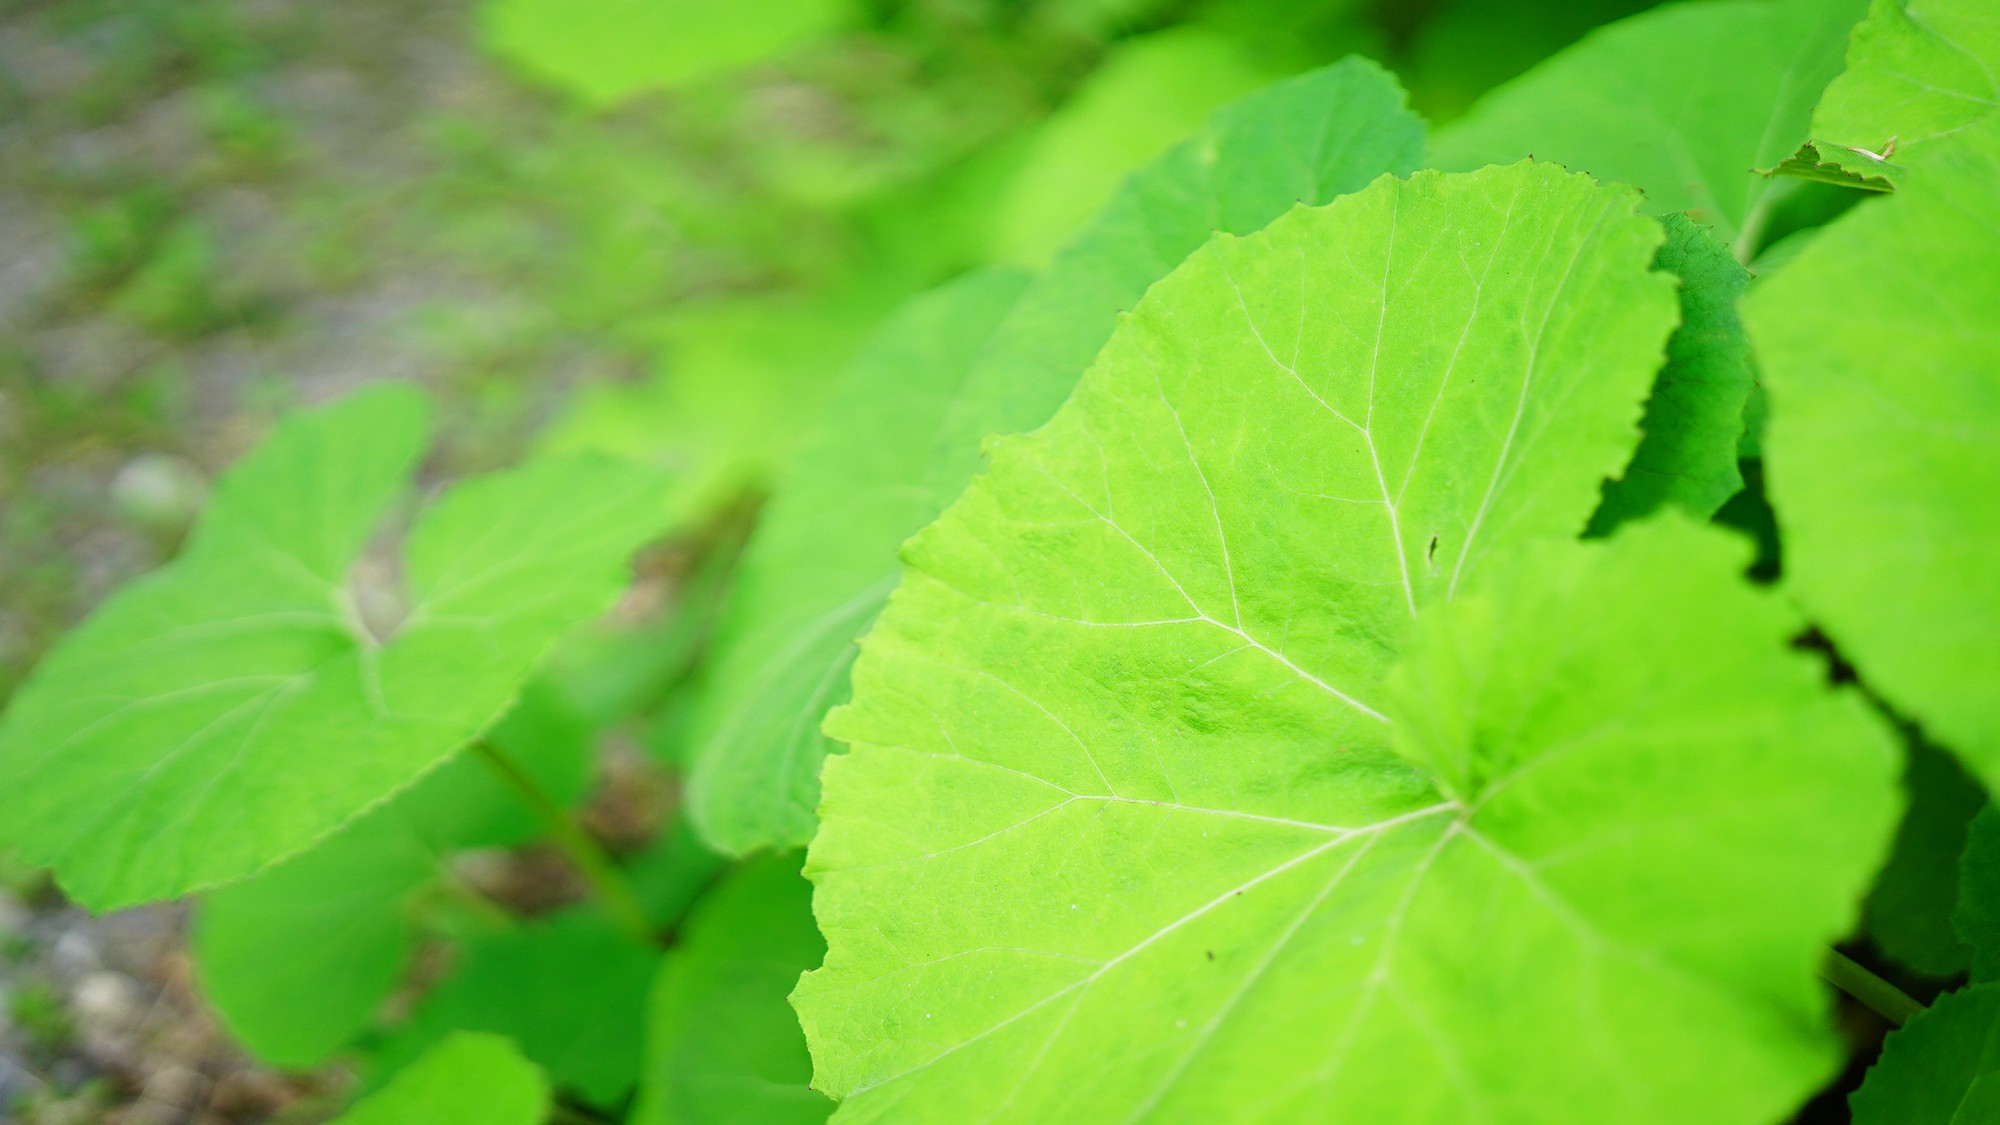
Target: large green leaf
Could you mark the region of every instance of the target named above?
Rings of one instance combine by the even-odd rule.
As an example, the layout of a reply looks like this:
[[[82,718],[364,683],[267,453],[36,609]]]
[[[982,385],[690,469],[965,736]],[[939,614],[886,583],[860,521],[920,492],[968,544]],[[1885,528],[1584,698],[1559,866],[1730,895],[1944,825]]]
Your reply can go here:
[[[508,931],[475,938],[464,945],[452,974],[424,998],[407,1025],[397,1030],[376,1055],[377,1064],[398,1065],[458,1031],[477,1031],[508,1035],[561,1086],[573,1089],[595,1104],[613,1105],[631,1088],[639,1073],[646,988],[658,962],[657,950],[634,943],[595,911],[573,910]]]
[[[503,1036],[467,1033],[446,1039],[402,1071],[384,1088],[360,1102],[331,1125],[541,1125],[548,1109],[548,1087],[541,1073]]]
[[[996,259],[1039,266],[1109,199],[1126,175],[1195,131],[1214,109],[1278,77],[1261,69],[1231,38],[1201,27],[1184,27],[1128,40],[1113,48],[1101,66],[1039,132],[996,217],[993,252]]]
[[[405,972],[416,937],[410,916],[413,900],[442,879],[442,862],[456,849],[517,844],[540,827],[520,797],[479,757],[460,754],[306,852],[205,896],[192,948],[204,994],[239,1041],[267,1063],[296,1068],[317,1065],[367,1027]],[[513,711],[486,737],[556,801],[566,804],[582,796],[589,772],[589,730],[546,685],[531,684]]]
[[[645,90],[702,80],[775,57],[836,29],[848,16],[850,5],[842,0],[620,0],[487,0],[481,15],[487,47],[533,76],[568,91],[589,105],[610,105]]]
[[[1738,578],[1746,546],[1673,517],[1592,545],[1549,543],[1495,560],[1470,594],[1425,612],[1407,661],[1381,694],[1400,751],[1438,783],[1434,792],[1337,734],[1321,708],[1277,705],[1295,781],[1259,806],[1187,793],[1203,774],[1170,749],[1197,715],[1242,734],[1231,718],[1281,697],[1261,669],[1200,682],[1175,726],[1154,722],[1124,737],[1050,694],[1049,736],[1001,750],[952,722],[981,720],[936,669],[992,656],[957,638],[923,647],[937,720],[965,756],[865,742],[831,766],[819,913],[830,937],[829,967],[807,977],[798,996],[824,1084],[851,1094],[844,1116],[855,1121],[1049,1120],[1748,1123],[1778,1120],[1838,1068],[1841,1054],[1814,971],[1825,940],[1843,931],[1894,820],[1892,743],[1859,699],[1827,691],[1816,662],[1786,650],[1796,611]],[[1117,670],[1137,680],[1182,662],[1135,640]],[[1160,797],[1131,792],[1155,750],[1178,766]],[[1082,784],[1056,740],[1072,736],[1065,755],[1122,780],[1124,794]],[[914,726],[869,731],[920,747],[941,737]]]
[[[2000,106],[2000,13],[1989,0],[1874,0],[1866,18],[1854,29],[1846,70],[1828,87],[1812,121],[1814,138],[1881,156],[1910,153],[1965,129]]]
[[[1670,504],[1706,518],[1744,486],[1737,463],[1745,411],[1755,380],[1748,342],[1738,314],[1738,300],[1751,279],[1748,271],[1702,228],[1679,213],[1662,218],[1669,235],[1654,265],[1680,277],[1682,322],[1669,342],[1667,365],[1655,382],[1641,425],[1644,436],[1631,461],[1616,480],[1606,483],[1604,499],[1592,521],[1592,531],[1602,531]]]
[[[1432,152],[1439,167],[1468,168],[1532,156],[1642,188],[1652,213],[1685,211],[1714,230],[1745,261],[1755,251],[1769,206],[1791,185],[1755,173],[1779,164],[1807,139],[1811,111],[1827,83],[1840,71],[1846,34],[1861,13],[1864,0],[1704,0],[1657,9],[1604,28],[1482,100],[1465,118],[1438,132]]]
[[[215,501],[180,559],[119,592],[54,650],[19,693],[0,726],[0,784],[11,796],[0,839],[31,862],[51,866],[72,896],[96,910],[176,895],[244,876],[296,852],[420,776],[499,717],[554,640],[609,605],[625,582],[627,556],[658,525],[657,473],[597,457],[553,459],[461,483],[421,515],[405,543],[408,612],[392,628],[363,621],[349,574],[423,448],[426,406],[415,389],[393,384],[366,389],[326,408],[291,419],[218,483]]]
[[[717,680],[704,693],[689,800],[709,839],[735,850],[803,845],[811,836],[823,742],[817,727],[827,707],[845,696],[852,641],[874,618],[899,572],[894,549],[958,495],[979,465],[982,437],[1039,426],[1060,405],[1111,332],[1115,319],[1218,228],[1242,235],[1258,229],[1301,200],[1321,204],[1387,173],[1408,171],[1421,156],[1422,124],[1407,112],[1393,80],[1372,63],[1352,59],[1262,90],[1220,111],[1205,131],[1134,174],[1103,213],[1028,287],[967,374],[960,349],[1006,285],[999,279],[970,283],[922,303],[884,333],[878,356],[857,367],[817,446],[794,466],[761,523],[719,648]],[[934,358],[905,333],[941,333]]]
[[[1929,1010],[1886,1038],[1882,1056],[1850,1099],[1855,1125],[1980,1125],[2000,1119],[2000,985],[1987,984],[1942,996]]]
[[[1990,790],[2000,786],[2000,693],[1993,690],[1992,671],[2000,662],[2000,447],[2000,221],[2000,118],[1992,118],[1949,141],[1939,141],[1897,195],[1868,202],[1829,228],[1789,266],[1752,293],[1743,310],[1771,402],[1764,445],[1770,497],[1784,534],[1786,582],[1871,687],[1921,723],[1930,737],[1955,752]]]
[[[972,275],[914,301],[888,322],[850,370],[824,416],[819,439],[802,452],[769,506],[744,557],[718,639],[713,675],[694,721],[690,810],[705,838],[734,853],[773,843],[801,844],[813,834],[818,762],[825,752],[818,724],[830,706],[845,699],[854,638],[873,620],[893,583],[895,553],[905,538],[936,516],[939,504],[921,487],[935,433],[973,358],[1022,289],[1025,278],[1009,270]]]
[[[718,885],[688,919],[680,944],[665,957],[651,995],[647,1059],[633,1125],[808,1125],[826,1120],[834,1104],[810,1088],[811,1064],[797,1018],[784,1000],[802,973],[820,963],[826,948],[811,918],[810,885],[800,877],[797,852],[759,857]]]
[[[810,855],[829,960],[796,994],[823,1088],[859,1120],[1217,1118],[1283,1114],[1343,1041],[1344,977],[1292,959],[1273,976],[1286,935],[1309,923],[1373,953],[1384,893],[1453,819],[1453,803],[1392,751],[1383,677],[1407,642],[1418,608],[1444,600],[1515,543],[1581,531],[1603,479],[1631,455],[1640,408],[1674,317],[1673,281],[1647,269],[1664,232],[1637,214],[1638,198],[1541,164],[1453,176],[1425,173],[1288,215],[1257,236],[1216,239],[1155,288],[1121,326],[1069,402],[1040,432],[995,444],[990,471],[905,551],[911,569],[855,668],[855,702],[829,717],[827,731],[854,747],[826,762],[821,831]],[[1399,1096],[1451,1097],[1448,1076],[1413,1059],[1392,1081]],[[1379,839],[1343,895],[1319,898],[1358,844]],[[1381,1065],[1351,1071],[1361,1119]]]

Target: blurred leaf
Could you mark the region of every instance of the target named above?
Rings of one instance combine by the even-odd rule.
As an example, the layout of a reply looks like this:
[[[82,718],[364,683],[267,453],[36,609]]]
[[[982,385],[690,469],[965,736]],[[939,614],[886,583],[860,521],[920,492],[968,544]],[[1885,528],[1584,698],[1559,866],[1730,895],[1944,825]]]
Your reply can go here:
[[[456,968],[424,998],[407,1024],[390,1034],[373,1057],[376,1067],[396,1067],[457,1031],[491,1032],[514,1038],[525,1055],[546,1069],[556,1085],[574,1090],[595,1105],[611,1106],[630,1089],[639,1072],[646,991],[658,960],[658,950],[632,942],[595,911],[569,911],[501,933],[476,936],[463,945]]]
[[[325,842],[242,883],[212,893],[200,911],[192,945],[202,992],[234,1037],[260,1059],[272,1065],[300,1069],[318,1065],[367,1027],[406,969],[415,942],[405,908],[415,889],[438,875],[437,858],[405,824],[397,801],[352,823]]]
[[[936,515],[937,503],[921,486],[936,431],[979,350],[1024,287],[1024,275],[998,271],[976,274],[918,298],[889,319],[843,378],[814,443],[804,450],[761,518],[738,572],[694,722],[690,812],[704,837],[730,853],[805,842],[813,832],[817,763],[826,750],[817,720],[846,694],[846,671],[856,637],[868,627],[893,582],[893,559],[902,541]]]
[[[1409,60],[1402,70],[1417,109],[1436,122],[1458,117],[1480,94],[1519,75],[1599,25],[1614,22],[1656,5],[1657,0],[1476,0],[1446,0],[1421,24],[1409,49]]]
[[[1432,159],[1443,169],[1469,169],[1531,156],[1644,190],[1651,214],[1685,211],[1707,226],[1745,262],[1757,250],[1765,217],[1781,184],[1755,173],[1790,157],[1807,138],[1810,113],[1826,83],[1840,71],[1846,33],[1860,14],[1863,0],[1725,0],[1673,4],[1602,29],[1484,98],[1462,119],[1436,133]]]
[[[848,0],[539,0],[487,0],[481,14],[487,47],[533,76],[569,92],[588,105],[608,106],[642,91],[703,80],[773,58],[838,29],[848,18]]]
[[[291,1068],[318,1065],[368,1027],[406,969],[416,939],[409,911],[412,899],[443,876],[441,865],[451,850],[523,843],[541,827],[517,795],[474,755],[458,754],[386,803],[360,817],[308,851],[204,897],[192,947],[203,994],[239,1041],[266,1063]],[[487,737],[556,801],[567,806],[582,797],[590,774],[590,729],[547,685],[530,684],[516,706]]]
[[[1199,128],[1214,109],[1278,77],[1245,57],[1236,42],[1221,34],[1198,28],[1182,28],[1125,41],[1111,50],[1100,68],[1043,127],[1000,210],[991,253],[997,260],[1039,266],[1105,204],[1127,174]]]
[[[1986,800],[1986,792],[1945,752],[1913,737],[1909,741],[1903,785],[1909,801],[1892,851],[1864,905],[1863,930],[1883,952],[1909,968],[1932,977],[1947,978],[1967,968],[1967,951],[1953,925],[1954,909],[1960,906],[1961,855],[1968,855],[1968,828]]]
[[[609,606],[625,583],[628,556],[658,528],[656,473],[596,457],[554,459],[459,483],[420,516],[404,545],[409,602],[399,621],[367,620],[373,601],[395,592],[354,583],[350,573],[423,448],[428,410],[422,395],[406,385],[369,387],[325,408],[290,418],[217,484],[214,501],[179,560],[120,591],[49,654],[0,720],[0,785],[14,794],[0,840],[49,867],[76,899],[98,910],[173,896],[246,876],[302,849],[421,776],[499,717],[557,637]]]
[[[1189,22],[1217,30],[1240,42],[1247,53],[1283,73],[1323,66],[1351,54],[1380,59],[1391,55],[1386,35],[1380,25],[1370,18],[1371,0],[1207,0],[1194,8]]]
[[[1299,204],[1320,205],[1366,186],[1384,174],[1406,175],[1422,164],[1424,126],[1406,107],[1402,90],[1384,69],[1364,59],[1348,59],[1314,72],[1276,82],[1220,110],[1199,133],[1132,174],[1106,206],[1032,282],[975,367],[939,435],[927,483],[940,509],[958,495],[982,464],[982,441],[992,435],[1029,431],[1048,420],[1108,339],[1119,316],[1136,305],[1147,290],[1218,232],[1247,236]]]
[[[821,298],[747,298],[685,308],[675,316],[654,374],[638,383],[600,383],[585,388],[538,439],[542,455],[596,451],[657,465],[672,471],[674,483],[663,515],[674,526],[687,528],[747,494],[760,493],[815,420],[839,372],[892,295],[848,291]]]
[[[542,1074],[502,1035],[458,1034],[445,1039],[412,1063],[377,1093],[362,1100],[330,1125],[541,1125],[548,1110],[548,1086]]]
[[[786,1000],[802,972],[818,966],[826,948],[812,920],[810,884],[799,875],[800,855],[782,853],[756,858],[713,889],[690,917],[680,943],[664,957],[651,993],[645,1070],[633,1125],[808,1125],[826,1120],[835,1105],[809,1086],[813,1071],[798,1019]]]
[[[692,828],[688,817],[679,814],[649,845],[630,858],[625,873],[649,920],[663,931],[680,923],[687,911],[729,862],[723,857],[709,850]]]

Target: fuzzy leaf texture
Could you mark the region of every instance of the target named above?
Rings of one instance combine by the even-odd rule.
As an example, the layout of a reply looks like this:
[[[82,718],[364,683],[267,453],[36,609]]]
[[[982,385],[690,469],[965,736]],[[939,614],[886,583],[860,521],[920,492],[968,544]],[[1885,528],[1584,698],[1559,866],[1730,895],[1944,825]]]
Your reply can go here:
[[[1850,1100],[1855,1125],[1982,1125],[2000,1119],[2000,985],[1985,984],[1942,996],[1929,1009],[1886,1038],[1881,1056]]]
[[[1993,691],[1992,672],[2000,663],[2000,480],[2000,254],[2000,118],[1992,118],[1933,149],[1896,194],[1867,203],[1833,225],[1747,299],[1744,313],[1772,406],[1765,448],[1770,499],[1784,534],[1786,582],[1865,681],[1955,754],[1991,790],[2000,786],[2000,692]]]
[[[386,1087],[361,1101],[330,1125],[541,1125],[549,1104],[547,1083],[541,1074],[505,1037],[463,1032],[444,1041],[399,1073]]]
[[[1575,535],[1636,443],[1634,424],[1675,313],[1671,279],[1646,269],[1662,236],[1631,195],[1539,164],[1454,176],[1424,173],[1288,216],[1249,239],[1216,239],[1147,296],[1048,427],[995,445],[991,470],[905,550],[911,569],[855,667],[855,702],[829,716],[828,731],[853,747],[826,762],[822,828],[809,857],[829,959],[795,993],[818,1075],[846,1121],[1769,1121],[1838,1065],[1812,972],[1819,942],[1841,930],[1891,828],[1893,753],[1857,703],[1825,694],[1813,663],[1784,649],[1796,620],[1734,577],[1744,551],[1678,523],[1504,571],[1491,604],[1425,633],[1399,693],[1384,682],[1426,615],[1527,542]],[[1463,717],[1466,731],[1392,722],[1409,714]]]
[[[575,625],[607,608],[627,580],[626,558],[655,529],[662,480],[654,472],[597,457],[553,459],[461,483],[419,516],[404,545],[409,611],[389,636],[378,639],[357,611],[348,572],[401,492],[425,442],[427,406],[412,387],[387,383],[287,421],[218,483],[215,500],[178,560],[115,594],[46,658],[0,721],[0,786],[13,795],[0,837],[30,863],[51,867],[72,897],[98,911],[186,893],[242,877],[303,848],[421,776],[502,714],[551,644]]]
[[[851,369],[816,443],[801,454],[760,521],[717,644],[716,675],[699,702],[688,804],[706,840],[733,852],[802,845],[812,837],[824,740],[818,726],[828,707],[846,698],[853,643],[878,613],[900,570],[895,550],[959,495],[980,464],[980,442],[989,434],[1029,429],[1048,420],[1110,334],[1116,317],[1218,229],[1244,234],[1260,228],[1300,200],[1322,203],[1362,187],[1384,172],[1408,172],[1422,155],[1422,124],[1406,110],[1394,80],[1373,63],[1353,59],[1264,89],[1220,111],[1206,130],[1133,175],[1109,206],[1005,309],[1006,275],[955,284],[916,302],[885,326],[870,354]]]
[[[681,942],[665,956],[651,994],[646,1067],[633,1125],[812,1125],[826,1120],[835,1106],[810,1086],[811,1063],[797,1019],[785,1000],[801,973],[819,964],[826,948],[811,918],[810,886],[799,874],[800,856],[795,852],[756,857],[715,888],[688,919]]]
[[[1437,167],[1457,169],[1531,156],[1644,189],[1651,213],[1687,212],[1748,261],[1779,185],[1752,170],[1777,166],[1808,139],[1810,116],[1823,88],[1839,72],[1848,30],[1862,14],[1863,0],[1702,0],[1663,7],[1603,28],[1481,100],[1466,117],[1439,132],[1432,148]]]

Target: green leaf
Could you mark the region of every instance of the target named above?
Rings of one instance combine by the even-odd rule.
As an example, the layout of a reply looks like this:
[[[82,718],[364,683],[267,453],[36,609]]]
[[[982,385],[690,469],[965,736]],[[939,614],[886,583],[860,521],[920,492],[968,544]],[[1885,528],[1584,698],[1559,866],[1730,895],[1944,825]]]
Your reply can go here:
[[[509,1036],[561,1086],[573,1089],[596,1105],[612,1105],[630,1089],[639,1073],[646,988],[658,962],[657,950],[634,943],[598,914],[577,909],[506,932],[474,938],[463,946],[455,972],[426,996],[407,1025],[397,1030],[378,1052],[377,1062],[392,1067],[457,1031],[483,1031]]]
[[[1827,82],[1840,72],[1845,35],[1862,11],[1862,0],[1723,0],[1665,6],[1602,29],[1485,98],[1463,119],[1438,132],[1432,156],[1439,168],[1470,168],[1532,156],[1645,190],[1650,213],[1688,212],[1748,261],[1777,188],[1753,169],[1774,167],[1807,140],[1810,114]]]
[[[1765,442],[1769,495],[1784,533],[1786,582],[1871,688],[1922,724],[1928,737],[1952,750],[1990,790],[2000,785],[2000,694],[1992,691],[1991,669],[2000,667],[2000,588],[1993,562],[2000,554],[2000,326],[1992,311],[2000,291],[2000,199],[2000,119],[1993,119],[1935,148],[1895,195],[1870,201],[1837,222],[1749,296],[1743,311],[1771,404]]]
[[[444,1040],[394,1077],[389,1084],[334,1121],[331,1125],[540,1125],[548,1110],[548,1087],[541,1073],[503,1036],[460,1033]]]
[[[1760,174],[1789,177],[1871,192],[1892,192],[1895,186],[1887,176],[1897,168],[1893,165],[1827,142],[1808,142],[1772,169],[1761,170]]]
[[[816,448],[802,455],[763,517],[718,650],[719,672],[702,699],[689,804],[710,840],[737,851],[803,845],[812,835],[822,741],[818,718],[845,694],[851,642],[874,618],[899,572],[895,549],[956,497],[978,468],[985,435],[1033,428],[1049,418],[1110,334],[1117,317],[1217,229],[1248,234],[1303,200],[1322,203],[1362,187],[1385,172],[1407,172],[1421,156],[1422,125],[1404,109],[1395,81],[1373,63],[1352,59],[1276,84],[1220,111],[1206,130],[1136,173],[1102,214],[1027,288],[967,374],[961,355],[908,367],[895,357],[920,354],[900,333],[951,330],[954,352],[974,325],[950,308],[997,305],[1000,280],[969,283],[908,313],[905,327],[884,330],[880,360],[857,367]],[[918,380],[933,391],[913,400],[908,387]],[[946,403],[934,397],[960,379]]]
[[[815,299],[786,296],[713,301],[679,310],[671,321],[653,374],[632,383],[604,382],[584,388],[540,436],[536,447],[541,456],[596,452],[660,466],[674,474],[665,507],[672,526],[686,526],[711,517],[726,506],[767,488],[777,466],[791,456],[825,403],[835,375],[885,309],[882,295],[873,292]]]
[[[1024,287],[1024,277],[1010,270],[975,274],[915,300],[887,322],[848,372],[823,418],[819,439],[802,452],[765,513],[744,556],[718,638],[712,683],[704,690],[694,722],[690,812],[705,839],[738,854],[772,843],[803,844],[813,833],[818,763],[825,751],[818,723],[830,706],[845,699],[854,638],[867,628],[893,585],[895,553],[905,538],[936,516],[939,505],[921,486],[935,433],[974,356]]]
[[[480,13],[486,47],[535,77],[569,92],[588,105],[609,106],[642,91],[710,79],[778,56],[832,32],[849,18],[847,0],[737,0],[725,5],[703,0],[488,0]]]
[[[1199,27],[1184,27],[1125,41],[1109,52],[1103,64],[1040,130],[997,215],[992,252],[995,259],[1039,267],[1109,200],[1126,175],[1195,131],[1216,108],[1278,77],[1249,60],[1231,38]]]
[[[1938,978],[1949,977],[1967,968],[1967,950],[1960,942],[1952,920],[1959,901],[1961,855],[1966,852],[1968,826],[1987,799],[1984,789],[1961,770],[1951,755],[1916,739],[1910,739],[1903,780],[1908,806],[1889,857],[1864,905],[1863,930],[1883,951],[1912,970]]]
[[[1854,30],[1847,57],[1847,69],[1828,87],[1813,119],[1813,137],[1874,156],[1844,159],[1842,165],[1864,171],[1893,154],[1907,154],[1966,129],[2000,105],[2000,17],[1989,0],[1874,0],[1865,19]]]
[[[1274,69],[1293,72],[1324,65],[1351,55],[1385,59],[1390,53],[1388,32],[1374,16],[1371,0],[1317,0],[1303,5],[1293,0],[1202,0],[1187,13],[1188,21],[1228,35],[1242,45],[1242,49]]]
[[[511,845],[532,837],[540,826],[518,796],[475,756],[458,754],[385,804],[365,814],[310,850],[206,896],[198,916],[193,951],[204,995],[237,1039],[265,1062],[294,1069],[318,1065],[368,1027],[405,972],[416,939],[410,915],[413,900],[440,880],[445,857],[456,849]],[[554,799],[566,805],[582,796],[589,775],[591,731],[546,686],[531,683],[519,703],[488,737]]]
[[[1974,981],[2000,980],[2000,808],[1989,804],[1967,825],[1959,869],[1959,884],[1952,924],[1962,944],[1970,951],[1970,968]]]
[[[405,971],[415,943],[406,911],[415,890],[436,876],[438,858],[404,822],[400,802],[394,802],[348,825],[330,839],[242,883],[215,891],[200,911],[193,949],[203,994],[236,1039],[266,1063],[300,1070],[324,1061],[368,1026]]]
[[[1218,111],[1204,130],[1136,172],[1086,228],[1037,275],[969,376],[941,434],[929,481],[940,506],[955,499],[982,464],[981,442],[990,435],[1028,431],[1048,421],[1109,337],[1118,317],[1216,232],[1250,235],[1298,204],[1319,205],[1362,188],[1383,174],[1407,175],[1423,163],[1424,130],[1392,76],[1368,59],[1350,58],[1320,70],[1272,84]]]
[[[348,575],[422,450],[426,409],[418,391],[394,384],[363,390],[331,406],[290,419],[218,484],[215,500],[180,559],[120,591],[48,655],[0,722],[0,783],[12,796],[0,840],[55,874],[74,898],[95,910],[169,897],[239,878],[298,851],[421,776],[503,713],[553,641],[609,605],[625,582],[626,558],[658,526],[656,473],[596,457],[554,459],[460,483],[421,515],[405,543],[408,613],[391,629],[363,621]]]
[[[1881,1056],[1860,1088],[1850,1098],[1855,1125],[1975,1125],[2000,1119],[2000,985],[1989,984],[1966,989],[1940,997],[1929,1010],[1886,1038]]]
[[[756,858],[714,889],[690,917],[679,945],[665,956],[651,994],[647,1060],[633,1125],[808,1125],[826,1120],[834,1104],[810,1088],[811,1064],[798,1020],[785,1000],[801,973],[820,964],[825,948],[811,916],[810,885],[798,875],[799,855],[783,853]]]
[[[1287,932],[1338,933],[1331,946],[1373,955],[1383,915],[1407,868],[1454,819],[1427,777],[1393,752],[1383,682],[1421,607],[1445,600],[1516,543],[1581,531],[1603,479],[1630,458],[1640,406],[1675,318],[1672,279],[1647,271],[1663,235],[1631,194],[1543,165],[1524,164],[1466,175],[1385,179],[1326,208],[1296,210],[1250,238],[1217,238],[1149,292],[1054,419],[1036,434],[995,443],[991,469],[904,551],[911,568],[855,667],[855,702],[828,717],[827,732],[854,747],[829,759],[811,866],[829,961],[795,993],[824,1089],[856,1120],[1112,1120],[1282,1117],[1341,1043],[1351,967],[1281,957]],[[1454,1097],[1443,1072],[1389,1075],[1376,1060],[1353,1069],[1356,1120],[1378,1095]],[[1322,908],[1317,896],[1368,840],[1369,870]],[[1398,1119],[1467,1119],[1418,1102]]]
[[[630,857],[624,872],[646,915],[658,931],[675,926],[704,891],[729,864],[726,858],[709,850],[692,827],[689,816],[677,814],[646,848]]]
[[[1298,780],[1256,805],[1188,794],[1202,768],[1178,768],[1160,797],[1131,793],[1142,759],[1183,763],[1186,730],[1155,720],[1123,736],[1059,695],[1040,695],[1047,735],[989,734],[959,684],[1019,636],[972,653],[981,620],[919,650],[937,719],[964,757],[889,747],[942,741],[919,727],[877,728],[829,768],[827,847],[814,844],[829,967],[805,978],[798,1001],[826,1083],[849,1094],[852,1121],[1091,1120],[1662,1122],[1777,1120],[1837,1069],[1841,1055],[1814,972],[1824,941],[1842,932],[1893,825],[1893,744],[1861,701],[1823,688],[1823,668],[1786,648],[1797,613],[1736,577],[1749,553],[1732,536],[1672,518],[1640,525],[1603,544],[1544,543],[1495,560],[1469,595],[1425,611],[1404,665],[1381,692],[1399,751],[1437,780],[1436,793],[1339,734],[1322,707],[1297,707],[1261,668],[1189,685],[1176,725],[1256,713],[1293,740],[1281,749],[1218,720],[1209,771],[1232,749],[1286,755]],[[1183,661],[1131,639],[1098,666],[1135,684]],[[1062,776],[1097,770],[1120,778],[1126,793],[1096,793]]]
[[[1658,0],[1568,0],[1554,5],[1544,0],[1449,0],[1435,5],[1414,36],[1403,68],[1419,108],[1436,121],[1461,115],[1477,96],[1525,71],[1594,28],[1655,5]]]
[[[1672,503],[1697,516],[1711,516],[1744,485],[1738,466],[1738,445],[1744,429],[1744,413],[1755,379],[1748,343],[1736,307],[1750,273],[1701,227],[1678,213],[1662,217],[1669,236],[1653,265],[1680,277],[1681,324],[1669,341],[1667,364],[1655,382],[1641,425],[1643,440],[1619,479],[1608,482],[1590,530],[1596,534]]]

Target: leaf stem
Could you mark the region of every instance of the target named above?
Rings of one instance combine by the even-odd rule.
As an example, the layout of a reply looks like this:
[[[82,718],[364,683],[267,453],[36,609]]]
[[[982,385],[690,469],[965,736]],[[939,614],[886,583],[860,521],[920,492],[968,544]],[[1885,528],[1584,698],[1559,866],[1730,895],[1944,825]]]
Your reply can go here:
[[[652,930],[632,886],[603,847],[580,827],[573,817],[529,776],[488,740],[475,741],[473,748],[540,818],[554,843],[561,849],[588,884],[611,920],[634,939],[650,946],[654,942]]]
[[[1896,1027],[1902,1027],[1911,1019],[1925,1012],[1925,1007],[1891,983],[1837,950],[1828,949],[1819,971],[1822,978],[1864,1005]]]

